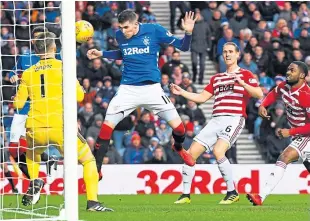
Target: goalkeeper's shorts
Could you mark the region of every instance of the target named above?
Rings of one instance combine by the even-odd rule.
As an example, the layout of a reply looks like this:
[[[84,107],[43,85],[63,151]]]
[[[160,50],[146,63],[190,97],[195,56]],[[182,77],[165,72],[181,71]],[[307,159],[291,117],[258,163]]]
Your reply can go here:
[[[34,148],[36,153],[42,154],[46,149],[49,145],[55,146],[63,157],[64,153],[64,149],[63,142],[64,144],[63,133],[63,129],[61,128],[30,128],[32,129],[27,129],[27,133],[26,134],[27,138],[28,148]],[[89,147],[86,141],[81,134],[78,133],[77,137],[78,159],[81,162],[87,161],[91,158],[93,158],[93,156]],[[68,147],[71,148],[75,148],[73,147]]]

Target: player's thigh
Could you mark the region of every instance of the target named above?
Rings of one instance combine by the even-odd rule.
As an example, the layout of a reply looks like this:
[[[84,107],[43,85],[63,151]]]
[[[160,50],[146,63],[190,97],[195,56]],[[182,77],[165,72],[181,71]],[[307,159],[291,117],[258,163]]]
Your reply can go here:
[[[245,123],[245,119],[244,117],[232,116],[220,116],[219,119],[218,125],[220,125],[221,129],[217,134],[218,138],[223,140],[227,142],[229,146],[228,147],[229,149],[231,145],[234,144],[241,133],[244,127]]]
[[[136,89],[138,88],[133,86],[127,85],[121,85],[118,90],[117,92],[110,102],[107,111],[106,115],[108,116],[112,116],[116,114],[122,113],[123,114],[123,118],[127,116],[139,106],[139,90]]]
[[[159,83],[155,83],[157,84],[148,85],[141,87],[141,93],[142,95],[140,99],[141,106],[142,106],[146,109],[154,113],[159,115],[164,112],[166,111],[175,109],[174,105],[172,103],[169,98],[165,94]],[[167,122],[168,122],[176,118],[178,116],[169,116],[169,115],[164,117]]]
[[[79,163],[83,164],[87,162],[95,160],[90,148],[83,136],[79,133],[78,134],[77,139],[77,143],[78,159]]]
[[[300,137],[302,136],[296,136],[298,137],[294,137],[292,142],[290,143],[289,147],[290,147],[297,151],[295,152],[299,155],[297,155],[297,159],[292,159],[292,161],[297,160],[299,156],[300,157],[304,160],[310,158],[310,136]]]
[[[28,148],[32,149],[33,150],[37,153],[41,154],[47,149],[49,145],[54,145],[59,151],[63,156],[63,132],[62,128],[33,128],[27,130],[26,139],[27,137]]]
[[[11,126],[10,137],[10,142],[18,142],[20,137],[23,136],[25,136],[26,132],[25,126],[27,117],[27,115],[15,114],[14,114]]]
[[[194,137],[194,142],[195,140],[198,144],[199,143],[204,146],[207,151],[211,152],[213,149],[213,147],[217,140],[217,133],[220,129],[219,124],[218,126],[217,120],[216,118],[212,118],[204,128]]]

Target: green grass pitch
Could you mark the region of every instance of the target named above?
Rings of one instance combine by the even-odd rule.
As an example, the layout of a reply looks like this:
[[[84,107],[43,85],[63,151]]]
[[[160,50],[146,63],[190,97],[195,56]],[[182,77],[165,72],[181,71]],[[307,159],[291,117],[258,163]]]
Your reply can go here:
[[[271,195],[265,202],[264,206],[258,207],[252,206],[247,200],[244,195],[240,195],[240,201],[231,205],[218,205],[218,203],[225,195],[192,195],[192,203],[184,205],[176,205],[172,203],[178,198],[178,195],[112,195],[100,196],[99,200],[116,211],[108,213],[86,212],[86,197],[82,194],[79,198],[79,214],[80,220],[91,221],[103,220],[112,221],[175,221],[201,221],[205,220],[214,221],[305,221],[310,220],[309,206],[310,206],[310,195]],[[16,196],[4,196],[4,203],[5,207],[16,208]],[[49,205],[56,206],[63,202],[63,198],[59,196],[48,196]],[[31,218],[27,215],[24,215],[11,213],[3,213],[3,219],[25,218],[23,219]],[[40,202],[36,207],[45,206],[45,196],[42,196]],[[57,212],[55,211],[48,211],[49,214]]]

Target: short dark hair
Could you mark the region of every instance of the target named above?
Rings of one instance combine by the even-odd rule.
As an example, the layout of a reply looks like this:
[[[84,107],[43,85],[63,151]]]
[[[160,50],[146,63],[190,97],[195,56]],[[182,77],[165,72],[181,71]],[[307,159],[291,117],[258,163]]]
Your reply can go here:
[[[34,34],[37,33],[41,33],[48,32],[48,29],[46,27],[42,26],[38,26],[33,29],[31,34],[32,38],[34,38]]]
[[[56,35],[54,33],[50,32],[43,32],[45,33],[40,33],[37,37],[34,43],[34,47],[36,52],[39,54],[45,54],[55,42]]]
[[[308,73],[308,68],[306,64],[304,62],[300,61],[293,61],[292,63],[297,65],[300,71],[305,74],[305,77]]]
[[[133,22],[137,20],[138,19],[137,14],[132,10],[128,9],[123,11],[118,15],[118,21],[121,25],[122,24],[128,21],[131,22]]]
[[[240,48],[238,47],[236,43],[232,42],[228,42],[224,44],[223,47],[223,48],[228,45],[231,45],[235,47],[235,51],[238,52],[240,52]]]

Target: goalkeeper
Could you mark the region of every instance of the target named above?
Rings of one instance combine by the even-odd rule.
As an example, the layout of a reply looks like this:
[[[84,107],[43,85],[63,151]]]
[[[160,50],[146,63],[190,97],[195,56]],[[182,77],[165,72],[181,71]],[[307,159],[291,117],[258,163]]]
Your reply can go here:
[[[23,73],[17,94],[14,100],[14,106],[17,108],[22,108],[29,97],[30,101],[30,109],[26,123],[26,136],[29,147],[26,152],[26,158],[28,170],[31,180],[27,192],[22,199],[22,204],[26,206],[38,203],[40,196],[40,192],[44,185],[44,181],[38,178],[41,158],[41,154],[45,151],[48,145],[55,145],[63,156],[64,151],[63,146],[63,121],[62,82],[62,61],[55,59],[56,46],[54,38],[55,34],[48,32],[39,34],[35,41],[34,46],[36,53],[40,55],[40,61],[36,64],[32,66]],[[91,151],[84,138],[79,133],[77,137],[78,147],[78,159],[84,168],[83,174],[86,188],[87,200],[87,211],[114,211],[99,203],[97,199],[98,187],[98,175],[96,167],[96,163]],[[78,81],[76,81],[77,99],[78,103],[84,99],[84,92]],[[76,148],[74,147],[65,147],[68,148]]]

